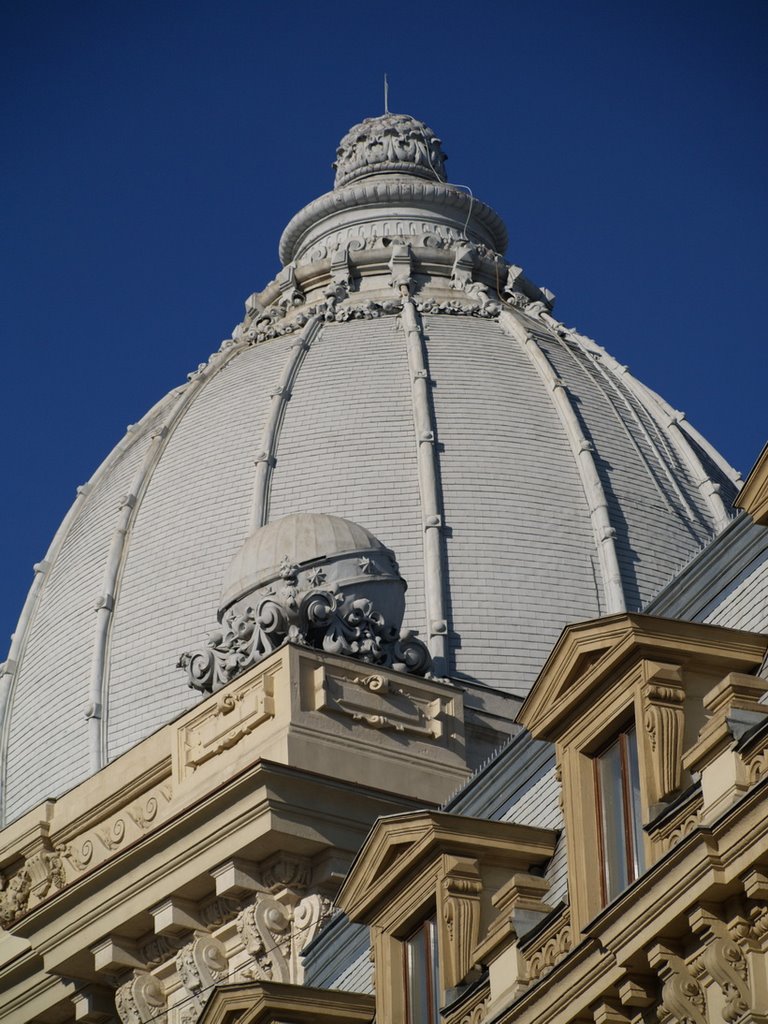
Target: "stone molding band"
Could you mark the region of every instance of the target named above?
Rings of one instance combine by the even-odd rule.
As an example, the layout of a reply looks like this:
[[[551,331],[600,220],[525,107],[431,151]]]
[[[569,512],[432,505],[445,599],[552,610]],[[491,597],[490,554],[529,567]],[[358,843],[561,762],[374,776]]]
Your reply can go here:
[[[349,209],[368,206],[390,208],[399,204],[430,207],[437,210],[443,208],[457,215],[462,222],[466,218],[480,230],[487,234],[492,248],[499,253],[505,252],[508,242],[507,230],[499,215],[490,207],[454,186],[438,182],[430,183],[419,179],[409,180],[400,179],[395,181],[366,181],[324,194],[306,206],[294,216],[285,229],[280,241],[279,254],[282,263],[286,265],[295,260],[309,242],[305,241],[312,228],[325,219]]]

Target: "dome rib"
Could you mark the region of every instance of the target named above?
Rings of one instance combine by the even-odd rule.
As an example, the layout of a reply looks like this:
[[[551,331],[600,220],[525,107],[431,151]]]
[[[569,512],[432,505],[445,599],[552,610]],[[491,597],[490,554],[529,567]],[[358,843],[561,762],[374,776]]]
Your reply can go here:
[[[217,353],[194,373],[176,398],[164,423],[152,434],[150,445],[121,503],[118,522],[113,534],[105,567],[103,586],[97,607],[97,618],[89,684],[89,702],[87,706],[89,754],[92,772],[99,771],[108,761],[108,728],[109,652],[115,607],[124,566],[128,555],[133,528],[152,477],[170,441],[176,427],[207,383],[221,371],[241,351],[242,346],[233,345]]]
[[[668,493],[662,488],[658,475],[659,467],[667,478],[671,486],[687,513],[687,517],[691,522],[696,519],[698,512],[684,496],[682,491],[670,472],[666,459],[662,456],[658,445],[650,435],[642,421],[616,383],[595,360],[594,355],[590,353],[575,339],[572,340],[587,357],[584,363],[577,359],[573,351],[565,342],[563,334],[570,340],[572,333],[562,328],[552,330],[553,337],[568,357],[582,369],[593,382],[596,388],[604,397],[606,402],[611,409],[620,428],[644,465],[662,501],[667,505],[671,505]],[[653,461],[647,456],[617,407],[614,393],[623,402],[635,424],[646,441],[653,456]]]
[[[599,476],[593,453],[594,447],[584,434],[565,385],[556,372],[544,351],[539,347],[533,334],[508,310],[502,310],[499,316],[499,324],[507,334],[521,342],[545,384],[564,427],[573,452],[589,509],[594,538],[600,564],[606,603],[606,615],[626,611],[626,601],[615,542],[615,530],[611,523],[608,501]]]
[[[444,566],[443,535],[443,496],[440,491],[434,415],[429,400],[428,372],[425,361],[425,344],[418,314],[412,299],[404,293],[401,325],[405,338],[409,369],[411,396],[417,455],[419,491],[421,509],[425,580],[425,605],[429,647],[436,675],[445,675],[449,672],[447,643],[448,631],[447,612],[448,600]]]
[[[138,423],[128,428],[126,434],[96,468],[87,482],[77,488],[76,497],[55,533],[41,562],[34,564],[35,575],[12,638],[7,658],[3,664],[0,676],[0,823],[5,822],[5,810],[7,785],[7,761],[10,717],[7,710],[11,707],[16,680],[24,658],[29,628],[43,593],[47,579],[74,523],[92,491],[133,443],[142,426],[151,420],[176,392],[165,396],[144,414]]]
[[[177,396],[164,423],[152,433],[150,444],[125,496],[121,500],[118,521],[113,533],[106,562],[101,592],[97,606],[95,634],[89,681],[89,700],[87,708],[89,756],[91,771],[96,772],[107,763],[107,721],[108,653],[115,602],[122,572],[130,543],[131,531],[153,472],[160,460],[176,425],[207,381],[229,362],[237,350],[233,346],[193,378]]]
[[[709,476],[687,437],[681,425],[684,415],[675,411],[631,374],[626,366],[622,366],[614,357],[595,344],[595,348],[617,376],[625,380],[628,388],[638,399],[653,421],[657,423],[687,468],[719,532],[732,520],[718,491],[717,485]],[[718,454],[715,460],[727,476],[732,479],[739,476]],[[566,333],[586,352],[590,352],[580,333],[566,329]],[[707,442],[702,439],[704,447],[710,448]]]
[[[269,520],[269,503],[272,478],[286,405],[290,398],[293,387],[308,350],[320,332],[323,322],[322,317],[318,314],[311,318],[292,346],[281,377],[271,396],[272,406],[264,428],[261,447],[255,459],[256,467],[250,521],[250,530],[266,525]]]

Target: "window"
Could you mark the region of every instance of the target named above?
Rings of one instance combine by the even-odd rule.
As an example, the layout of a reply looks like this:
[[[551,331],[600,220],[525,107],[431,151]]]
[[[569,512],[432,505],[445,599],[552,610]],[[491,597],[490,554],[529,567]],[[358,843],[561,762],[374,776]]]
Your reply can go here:
[[[604,904],[612,900],[637,878],[644,869],[644,845],[643,841],[640,784],[636,730],[634,724],[621,732],[612,743],[594,757],[594,770],[599,826],[599,833],[602,870],[602,896]]]
[[[439,992],[437,931],[435,915],[423,922],[403,943],[404,971],[406,999],[406,1024],[439,1024]]]

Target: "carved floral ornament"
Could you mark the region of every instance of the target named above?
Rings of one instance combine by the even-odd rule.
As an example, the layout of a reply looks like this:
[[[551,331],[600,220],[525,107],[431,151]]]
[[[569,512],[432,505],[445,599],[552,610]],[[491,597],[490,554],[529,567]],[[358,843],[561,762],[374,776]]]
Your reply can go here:
[[[402,171],[444,182],[446,178],[444,169],[445,155],[442,150],[440,141],[429,127],[411,116],[389,113],[379,117],[368,118],[351,129],[341,141],[337,150],[335,188],[370,174]]]
[[[224,611],[220,628],[212,632],[205,648],[181,654],[178,665],[186,670],[189,686],[209,693],[219,689],[288,641],[332,653],[349,656],[373,665],[384,666],[422,676],[432,667],[429,651],[412,630],[401,630],[403,584],[391,553],[382,547],[371,551],[356,552],[298,567],[286,556],[279,567],[279,575]]]

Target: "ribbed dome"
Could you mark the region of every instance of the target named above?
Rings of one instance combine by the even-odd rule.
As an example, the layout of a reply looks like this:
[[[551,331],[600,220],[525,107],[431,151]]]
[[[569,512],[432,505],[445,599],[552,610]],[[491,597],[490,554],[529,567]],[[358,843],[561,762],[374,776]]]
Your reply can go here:
[[[222,589],[230,596],[285,554],[299,562],[335,545],[381,543],[394,552],[408,586],[405,627],[417,629],[443,673],[525,693],[565,623],[645,605],[682,564],[724,525],[736,475],[683,418],[592,341],[553,318],[550,297],[504,259],[505,229],[492,209],[451,187],[400,170],[385,188],[369,177],[329,193],[297,215],[282,242],[287,264],[267,287],[247,300],[245,320],[222,349],[131,429],[79,494],[34,577],[2,678],[2,762],[6,820],[75,784],[199,700],[177,667],[179,653],[202,642],[216,623]],[[291,552],[282,551],[281,518],[307,515]],[[245,539],[267,523],[277,524],[250,548]]]

